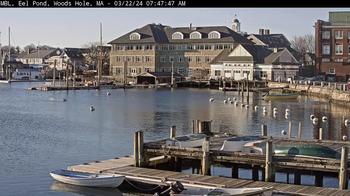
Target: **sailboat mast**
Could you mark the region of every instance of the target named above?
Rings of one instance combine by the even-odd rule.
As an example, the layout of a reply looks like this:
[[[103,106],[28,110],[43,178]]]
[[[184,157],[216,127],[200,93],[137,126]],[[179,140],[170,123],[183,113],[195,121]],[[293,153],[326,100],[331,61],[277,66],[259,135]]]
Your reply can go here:
[[[100,85],[100,84],[102,73],[102,23],[100,23],[100,49],[98,50],[99,54],[98,68],[97,72],[98,70],[98,81],[97,83],[99,87]]]
[[[11,56],[10,58],[11,54],[11,41],[10,37],[11,39],[10,31],[10,27],[8,27],[8,37],[9,35],[8,43],[8,47],[9,45],[8,50],[8,56],[9,54],[8,58],[9,62],[11,60]]]

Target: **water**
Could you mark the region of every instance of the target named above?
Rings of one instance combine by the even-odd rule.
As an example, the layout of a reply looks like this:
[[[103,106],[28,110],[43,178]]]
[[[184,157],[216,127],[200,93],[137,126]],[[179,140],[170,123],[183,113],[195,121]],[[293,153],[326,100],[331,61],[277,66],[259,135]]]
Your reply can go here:
[[[132,154],[132,140],[134,131],[144,129],[146,141],[168,137],[170,125],[177,125],[177,134],[183,134],[190,133],[193,119],[213,120],[212,128],[216,131],[245,135],[260,133],[260,127],[263,122],[268,125],[268,134],[281,136],[281,130],[288,130],[288,121],[284,117],[284,112],[287,107],[291,110],[291,119],[293,123],[293,135],[296,136],[298,121],[302,121],[303,133],[303,138],[318,138],[318,132],[309,119],[310,114],[316,114],[319,119],[324,115],[328,117],[328,123],[320,123],[324,128],[324,138],[340,140],[343,135],[348,135],[349,131],[342,124],[342,116],[349,117],[349,109],[330,104],[322,100],[310,99],[303,97],[297,101],[277,102],[266,102],[260,99],[258,94],[250,93],[250,101],[251,105],[248,109],[236,107],[232,104],[224,104],[223,100],[228,97],[238,97],[236,92],[229,92],[225,94],[221,91],[202,89],[178,89],[174,90],[160,89],[129,89],[125,91],[120,89],[110,90],[112,96],[107,96],[107,90],[73,91],[49,92],[31,91],[25,90],[31,86],[39,84],[16,83],[12,84],[0,84],[0,195],[72,195],[76,194],[91,195],[121,194],[117,190],[95,193],[90,189],[76,189],[56,183],[48,176],[49,171],[90,161],[108,159],[119,156]],[[325,178],[324,184],[331,187],[337,187],[337,180],[333,178]],[[214,175],[223,175],[228,173],[225,168],[214,168]],[[278,115],[276,120],[271,114],[274,107],[278,108]],[[268,113],[265,117],[261,111],[264,105],[267,109]],[[240,176],[250,176],[249,172],[241,171]],[[93,112],[89,112],[91,104],[97,109]],[[259,105],[259,110],[255,113],[253,105]],[[210,97],[216,98],[212,104],[208,101]],[[305,184],[309,181],[313,182],[311,177],[307,178]]]

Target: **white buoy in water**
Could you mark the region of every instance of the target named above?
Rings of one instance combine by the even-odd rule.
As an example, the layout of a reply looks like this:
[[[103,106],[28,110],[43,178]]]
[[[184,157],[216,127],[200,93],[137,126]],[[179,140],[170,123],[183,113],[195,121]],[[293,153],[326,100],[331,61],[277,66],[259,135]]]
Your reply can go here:
[[[231,101],[231,98],[230,97],[226,100]]]
[[[238,102],[236,100],[234,103],[235,106],[238,106]]]
[[[94,111],[95,109],[91,104],[90,109],[90,111]]]
[[[312,122],[314,125],[318,124],[318,118],[314,117],[312,121]]]
[[[289,119],[290,115],[286,113],[285,115],[285,119]]]
[[[231,100],[230,103],[231,104],[235,103]]]
[[[328,120],[329,119],[325,116],[322,117],[322,122],[327,122]]]
[[[282,129],[281,134],[285,136],[286,134],[287,136],[287,133],[284,129],[283,131]]]
[[[277,112],[274,111],[273,113],[273,117],[276,118],[277,118]]]
[[[225,105],[227,102],[226,98],[224,101]]]
[[[256,107],[255,105],[254,110],[257,111],[259,107],[257,105]]]
[[[313,120],[315,117],[312,113],[310,116],[310,120]]]
[[[245,106],[242,102],[241,107],[242,108]]]
[[[245,108],[248,109],[249,107],[249,105],[245,105]]]
[[[273,111],[277,111],[277,108],[273,108]]]
[[[237,99],[234,97],[231,99],[235,101]]]
[[[107,95],[108,96],[112,95],[111,94],[108,90]]]
[[[346,127],[348,127],[350,122],[348,119],[345,119],[344,123]]]
[[[216,99],[213,98],[210,98],[209,101],[212,102]]]
[[[266,107],[264,105],[263,110],[266,111]]]
[[[343,141],[347,141],[348,139],[349,138],[345,135],[343,135],[342,139]]]
[[[289,114],[290,110],[289,108],[288,108],[284,111],[287,113],[288,112]]]

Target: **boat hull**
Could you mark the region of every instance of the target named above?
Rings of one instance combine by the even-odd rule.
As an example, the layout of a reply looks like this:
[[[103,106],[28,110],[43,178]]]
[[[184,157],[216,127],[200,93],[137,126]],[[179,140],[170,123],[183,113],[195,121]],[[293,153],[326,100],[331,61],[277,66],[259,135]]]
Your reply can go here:
[[[266,95],[265,99],[268,100],[284,100],[293,99],[297,99],[299,95],[298,94],[294,94],[292,95]]]
[[[229,195],[242,196],[261,195],[268,196],[272,195],[272,187],[259,187],[257,188],[220,188],[212,189],[200,188],[190,189],[186,188],[186,190],[179,194],[176,195]]]
[[[77,175],[73,174],[75,173],[71,171],[64,173],[61,171],[55,171],[50,173],[51,177],[56,180],[63,183],[75,185],[79,186],[92,187],[106,187],[114,188],[120,186],[123,182],[125,177],[123,176],[106,175],[92,174],[88,174],[88,173],[81,175],[83,173],[77,173]],[[70,172],[68,175],[66,173]]]

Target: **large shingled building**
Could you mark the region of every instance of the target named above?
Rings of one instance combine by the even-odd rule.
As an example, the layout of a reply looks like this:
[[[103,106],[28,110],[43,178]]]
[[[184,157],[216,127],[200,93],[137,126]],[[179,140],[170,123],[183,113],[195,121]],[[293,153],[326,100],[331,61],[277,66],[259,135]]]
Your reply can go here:
[[[184,76],[196,79],[205,79],[209,77],[210,67],[210,62],[225,49],[232,49],[238,44],[252,44],[252,42],[245,37],[225,26],[194,27],[191,25],[188,27],[178,27],[174,28],[169,26],[165,26],[161,24],[149,24],[134,30],[111,41],[112,49],[110,56],[111,65],[110,70],[111,75],[116,79],[121,81],[125,78],[131,79],[144,72],[170,72],[173,65],[174,71]]]

